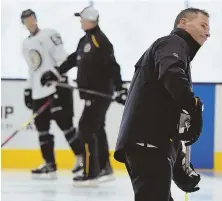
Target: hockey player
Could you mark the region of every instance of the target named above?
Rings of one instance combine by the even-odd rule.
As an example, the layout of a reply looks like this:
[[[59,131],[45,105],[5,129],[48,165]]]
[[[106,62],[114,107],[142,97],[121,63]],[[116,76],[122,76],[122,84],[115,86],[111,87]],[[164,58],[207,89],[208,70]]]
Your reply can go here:
[[[180,188],[188,192],[198,190],[195,186],[199,181],[199,177],[192,169],[191,174],[184,172],[184,154],[181,150],[181,140],[186,141],[186,145],[191,145],[197,141],[202,131],[202,103],[200,98],[196,97],[192,91],[192,85],[190,69],[190,64],[199,49],[209,37],[209,14],[203,10],[193,8],[189,8],[180,12],[175,21],[175,29],[167,36],[157,39],[138,61],[135,66],[135,73],[130,88],[123,115],[118,138],[114,155],[115,159],[126,164],[133,187],[136,201],[168,201],[173,199],[169,196],[172,177]],[[185,129],[184,133],[179,134],[179,123],[182,110],[190,115],[190,125],[189,130]]]
[[[45,110],[42,114],[35,119],[35,125],[39,135],[39,140],[42,156],[46,163],[31,171],[33,175],[43,175],[47,174],[53,177],[56,175],[57,168],[54,153],[54,135],[49,133],[50,126],[50,122],[53,118],[59,127],[63,132],[66,139],[73,152],[77,157],[77,162],[74,170],[80,170],[81,162],[81,154],[84,148],[80,146],[79,138],[77,137],[75,128],[73,126],[73,97],[71,92],[66,89],[56,88],[52,86],[48,87],[42,86],[40,80],[43,73],[49,70],[56,72],[56,67],[60,65],[65,59],[66,61],[68,55],[64,49],[62,40],[60,34],[56,31],[52,29],[39,29],[35,12],[29,9],[22,12],[21,17],[22,22],[30,32],[30,35],[23,42],[22,50],[26,61],[29,67],[29,74],[28,85],[25,91],[25,103],[28,108],[33,110],[33,112],[37,111],[47,100],[52,99],[52,102],[49,108]],[[67,76],[63,76],[65,82],[67,82]]]
[[[99,17],[98,11],[91,7],[87,7],[80,13],[75,13],[75,16],[80,16],[82,28],[86,34],[80,40],[76,51],[69,56],[67,61],[66,61],[58,68],[58,72],[62,74],[66,72],[74,66],[78,66],[77,79],[78,87],[92,90],[112,95],[114,91],[121,92],[127,94],[127,89],[122,87],[122,81],[120,71],[120,67],[117,63],[114,56],[113,46],[98,25]],[[111,102],[111,100],[101,97],[80,92],[80,98],[85,100],[85,106],[79,122],[79,133],[82,138],[85,145],[86,153],[84,164],[84,175],[79,177],[74,177],[74,184],[78,185],[91,184],[96,184],[98,180],[96,179],[102,180],[111,179],[113,172],[109,160],[109,152],[107,139],[105,131],[105,116]],[[47,81],[58,80],[58,78],[52,70],[43,75],[42,82],[44,85]],[[116,99],[119,103],[122,103],[121,93],[118,94],[121,96]]]

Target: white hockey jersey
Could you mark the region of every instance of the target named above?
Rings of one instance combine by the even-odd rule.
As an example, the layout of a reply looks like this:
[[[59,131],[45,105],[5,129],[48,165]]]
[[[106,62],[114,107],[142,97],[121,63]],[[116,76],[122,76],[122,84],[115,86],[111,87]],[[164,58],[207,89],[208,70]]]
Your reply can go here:
[[[27,88],[32,88],[32,97],[34,100],[43,98],[48,96],[56,92],[56,88],[53,86],[48,87],[41,85],[41,78],[44,72],[49,70],[53,71],[57,73],[55,67],[58,66],[58,67],[67,59],[68,55],[64,48],[62,40],[60,35],[57,31],[50,29],[41,29],[35,36],[30,36],[23,41],[23,45],[22,49],[26,62],[29,67],[29,75],[28,84]]]

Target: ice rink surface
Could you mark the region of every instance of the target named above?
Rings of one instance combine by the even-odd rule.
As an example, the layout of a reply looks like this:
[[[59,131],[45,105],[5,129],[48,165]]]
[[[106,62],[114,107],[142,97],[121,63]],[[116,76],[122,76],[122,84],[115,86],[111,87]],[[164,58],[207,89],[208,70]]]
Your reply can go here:
[[[58,174],[58,179],[53,181],[47,180],[33,180],[30,175],[29,171],[18,171],[12,170],[8,171],[4,170],[2,173],[2,201],[133,201],[133,193],[130,181],[126,173],[122,172],[118,172],[115,174],[116,180],[106,183],[100,184],[100,186],[95,188],[77,188],[72,186],[72,174],[67,171],[60,171]],[[222,172],[215,173],[207,172],[202,172],[201,174],[202,178],[200,186],[201,189],[197,192],[189,195],[189,201],[222,201]],[[175,201],[184,201],[184,193],[177,188],[173,182],[172,187],[172,191],[173,197]]]

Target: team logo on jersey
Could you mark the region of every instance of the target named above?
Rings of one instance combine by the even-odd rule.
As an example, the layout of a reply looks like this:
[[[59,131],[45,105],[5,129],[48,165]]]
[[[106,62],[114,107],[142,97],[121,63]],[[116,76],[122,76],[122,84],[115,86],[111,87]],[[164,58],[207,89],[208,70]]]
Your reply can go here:
[[[61,36],[57,33],[56,33],[50,37],[55,46],[57,46],[63,44],[63,42]]]
[[[36,70],[41,66],[42,62],[42,58],[40,54],[37,50],[31,50],[28,52],[28,56],[31,64],[33,68],[33,70]]]
[[[77,60],[81,60],[81,56],[79,54],[77,57]]]
[[[91,44],[89,43],[87,43],[84,47],[83,51],[85,52],[89,52],[91,49]]]
[[[174,56],[178,58],[179,57],[178,54],[174,53],[173,54]]]
[[[91,106],[92,102],[89,100],[87,100],[86,99],[85,104],[87,107]]]

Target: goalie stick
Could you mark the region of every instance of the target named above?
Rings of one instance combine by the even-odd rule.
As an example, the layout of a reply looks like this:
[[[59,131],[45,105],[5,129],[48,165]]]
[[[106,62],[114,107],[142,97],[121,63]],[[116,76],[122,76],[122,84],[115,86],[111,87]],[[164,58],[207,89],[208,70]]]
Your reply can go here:
[[[19,128],[15,131],[8,137],[6,139],[1,145],[2,148],[5,144],[6,144],[18,133],[24,129],[38,116],[45,111],[46,108],[51,104],[52,100],[53,99],[50,99],[44,103],[29,119],[20,126],[20,128]]]

